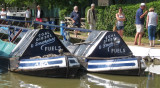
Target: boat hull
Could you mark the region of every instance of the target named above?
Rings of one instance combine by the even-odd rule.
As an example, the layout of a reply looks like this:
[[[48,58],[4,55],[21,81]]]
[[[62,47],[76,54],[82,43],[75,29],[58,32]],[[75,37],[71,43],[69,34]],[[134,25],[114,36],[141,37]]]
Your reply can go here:
[[[90,59],[92,60],[87,60],[88,65],[87,67],[87,71],[90,72],[96,73],[111,74],[126,75],[141,75],[143,74],[145,69],[146,69],[146,66],[144,60],[141,59],[136,57],[130,57],[126,58],[113,59],[107,60],[100,60],[96,59],[98,60],[93,59],[95,60]]]
[[[22,69],[18,69],[13,71],[14,72],[26,75],[37,76],[44,77],[48,77],[63,78],[72,78],[73,76],[73,78],[77,76],[78,72],[77,74],[79,67],[77,66],[73,67],[72,67],[68,69],[69,68],[63,67],[64,68],[60,67],[62,68],[58,67],[50,67],[33,70],[31,69],[26,70]]]
[[[66,56],[61,56],[57,57],[43,58],[38,59],[40,58],[32,59],[22,59],[18,60],[18,58],[11,58],[10,61],[11,65],[10,66],[10,71],[23,74],[36,76],[55,77],[76,77],[77,74],[80,67],[80,65],[77,59],[69,56],[70,57]]]

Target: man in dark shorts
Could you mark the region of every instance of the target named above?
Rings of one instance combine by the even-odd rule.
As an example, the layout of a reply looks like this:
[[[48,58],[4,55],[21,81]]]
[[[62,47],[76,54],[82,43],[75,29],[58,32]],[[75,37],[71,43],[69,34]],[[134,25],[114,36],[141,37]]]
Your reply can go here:
[[[79,11],[78,10],[78,6],[74,6],[74,8],[73,12],[72,12],[70,17],[73,23],[73,26],[76,27],[80,28],[81,24],[81,15]],[[75,35],[77,38],[77,35],[78,31],[75,31]]]

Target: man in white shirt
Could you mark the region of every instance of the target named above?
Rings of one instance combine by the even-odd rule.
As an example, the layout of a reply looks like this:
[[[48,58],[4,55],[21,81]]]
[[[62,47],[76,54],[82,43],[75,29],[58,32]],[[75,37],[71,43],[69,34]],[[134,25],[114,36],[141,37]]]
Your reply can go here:
[[[1,19],[6,19],[6,16],[7,14],[4,8],[2,8],[2,10],[0,14],[1,14]]]
[[[30,21],[31,19],[31,12],[29,7],[27,7],[27,10],[25,12],[25,21]],[[30,23],[29,25],[29,22],[26,22],[25,25],[26,27],[29,27]],[[28,23],[28,26],[27,25]]]

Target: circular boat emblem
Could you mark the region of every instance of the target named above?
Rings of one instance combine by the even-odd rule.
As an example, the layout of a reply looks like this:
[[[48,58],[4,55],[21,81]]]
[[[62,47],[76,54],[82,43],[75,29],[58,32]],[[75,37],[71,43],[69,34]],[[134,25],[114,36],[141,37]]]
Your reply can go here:
[[[114,43],[115,45],[119,45],[120,43],[120,38],[118,37],[114,37]]]

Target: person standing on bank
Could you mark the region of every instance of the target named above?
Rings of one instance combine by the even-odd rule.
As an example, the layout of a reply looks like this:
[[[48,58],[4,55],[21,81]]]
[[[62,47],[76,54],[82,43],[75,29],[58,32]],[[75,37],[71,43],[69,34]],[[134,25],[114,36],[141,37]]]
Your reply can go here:
[[[123,10],[120,6],[119,11],[116,15],[117,22],[116,25],[118,34],[123,38],[123,34],[124,26],[124,22],[126,19],[124,13],[122,12]]]
[[[97,18],[96,15],[95,4],[91,4],[91,8],[88,10],[87,15],[87,21],[89,25],[89,29],[91,29],[95,30],[96,28],[96,22]]]
[[[137,10],[136,15],[136,24],[135,22],[136,26],[136,28],[137,34],[136,32],[134,44],[137,45],[137,39],[139,36],[139,40],[138,45],[144,45],[142,44],[141,43],[141,39],[143,35],[144,31],[144,17],[148,12],[149,11],[145,11],[143,14],[143,10],[145,9],[145,3],[141,3],[140,8]]]
[[[27,7],[27,10],[25,12],[25,21],[31,21],[31,12],[29,7]],[[26,22],[25,25],[27,27],[29,27],[30,23],[29,25],[29,22]]]
[[[154,8],[150,8],[149,11],[148,16],[147,14],[146,27],[148,29],[148,33],[150,46],[153,47],[155,46],[155,37],[156,27],[158,23],[158,17],[157,13],[154,12]]]
[[[78,10],[78,6],[74,6],[74,8],[73,12],[72,12],[70,17],[72,21],[74,27],[76,27],[80,28],[81,24],[81,15],[79,11]],[[77,32],[75,29],[75,36],[77,37],[78,30]]]
[[[7,13],[3,7],[2,10],[0,14],[1,15],[1,19],[6,19]]]
[[[37,8],[36,17],[36,21],[42,22],[43,12],[38,4]]]

